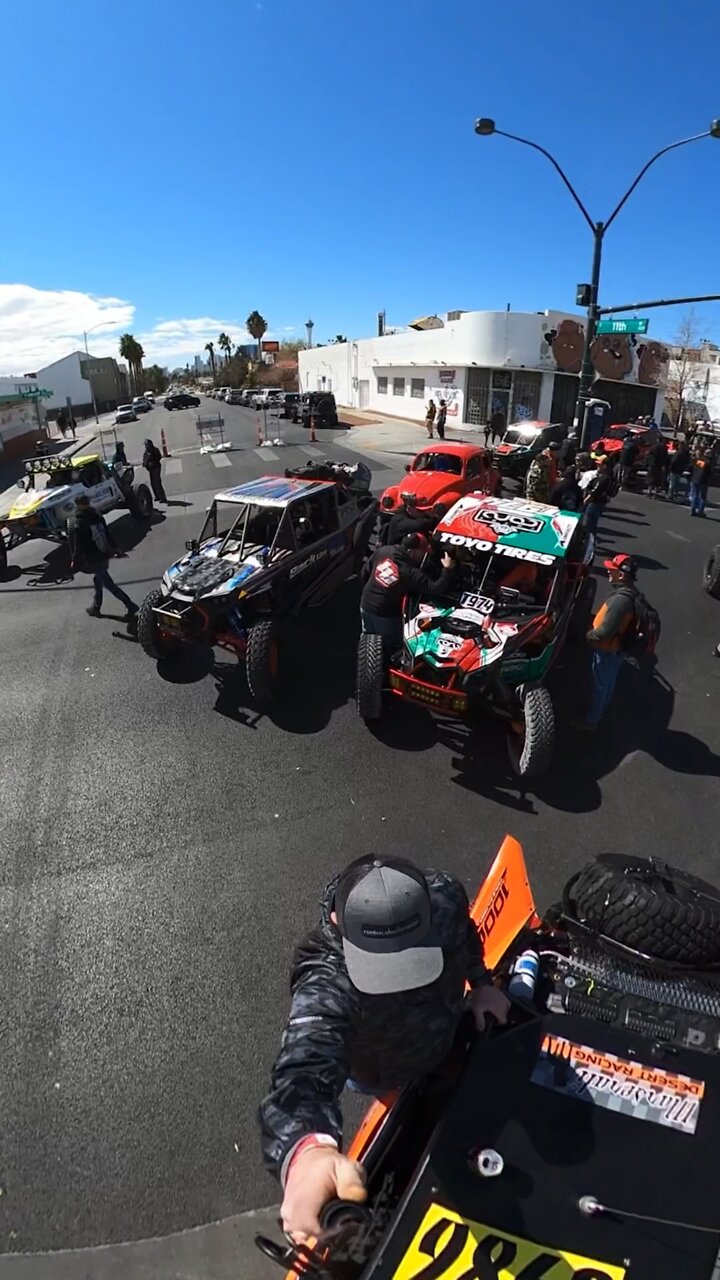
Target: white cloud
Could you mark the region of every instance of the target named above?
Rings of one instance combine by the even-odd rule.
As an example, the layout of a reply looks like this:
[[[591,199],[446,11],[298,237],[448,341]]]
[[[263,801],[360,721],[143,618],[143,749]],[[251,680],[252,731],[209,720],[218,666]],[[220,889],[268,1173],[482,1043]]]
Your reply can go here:
[[[34,371],[83,346],[83,331],[92,329],[102,322],[109,322],[99,333],[106,349],[109,336],[131,328],[135,310],[132,304],[114,297],[98,297],[70,290],[44,290],[21,284],[0,284],[0,373],[20,374]],[[110,339],[117,350],[117,336]],[[97,346],[93,337],[93,349]]]
[[[160,320],[149,329],[139,332],[134,329],[135,305],[114,297],[98,297],[70,290],[44,290],[21,284],[0,284],[0,375],[33,372],[72,352],[84,348],[83,330],[87,330],[89,351],[96,356],[118,356],[118,342],[121,332],[132,331],[145,349],[147,362],[174,365],[187,362],[196,354],[203,354],[205,343],[211,339],[216,345],[220,332],[227,332],[236,345],[253,341],[241,321],[215,318],[211,316]],[[266,333],[269,339],[297,332],[294,325]]]

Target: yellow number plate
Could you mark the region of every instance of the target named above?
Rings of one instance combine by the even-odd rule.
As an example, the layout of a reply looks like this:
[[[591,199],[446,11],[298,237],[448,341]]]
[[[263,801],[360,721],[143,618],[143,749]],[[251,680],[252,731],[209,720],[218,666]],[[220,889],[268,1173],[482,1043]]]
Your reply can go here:
[[[531,1242],[488,1226],[464,1219],[442,1205],[431,1204],[392,1280],[624,1280],[626,1268]]]

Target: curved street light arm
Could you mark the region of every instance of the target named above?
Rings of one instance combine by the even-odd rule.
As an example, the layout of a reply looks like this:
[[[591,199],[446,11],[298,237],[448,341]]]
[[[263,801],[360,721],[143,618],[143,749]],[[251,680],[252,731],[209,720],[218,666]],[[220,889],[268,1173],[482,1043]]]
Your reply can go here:
[[[544,147],[530,140],[495,128],[496,134],[519,142],[539,152],[548,159],[559,175],[592,231],[595,232],[595,224],[580,198],[558,162]],[[636,182],[643,176],[640,174]]]
[[[606,231],[648,170],[659,158],[672,150],[701,139],[711,136],[711,131],[707,130],[702,133],[677,141],[664,147],[651,157],[638,174],[620,201],[610,215],[605,224]]]

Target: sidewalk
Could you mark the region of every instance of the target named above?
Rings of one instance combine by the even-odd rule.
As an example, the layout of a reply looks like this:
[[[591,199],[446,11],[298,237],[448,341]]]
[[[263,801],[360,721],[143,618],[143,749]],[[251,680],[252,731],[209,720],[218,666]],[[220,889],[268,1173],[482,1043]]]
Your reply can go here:
[[[355,411],[347,413],[341,408],[340,412],[342,421],[350,422],[351,417],[357,421],[348,429],[347,446],[380,458],[387,456],[406,458],[413,457],[418,450],[430,442],[424,424],[407,420],[365,415]],[[463,423],[456,427],[448,423],[446,430],[446,441],[451,444],[466,441],[477,443],[478,434],[483,428]],[[432,441],[441,447],[442,443],[435,434]]]

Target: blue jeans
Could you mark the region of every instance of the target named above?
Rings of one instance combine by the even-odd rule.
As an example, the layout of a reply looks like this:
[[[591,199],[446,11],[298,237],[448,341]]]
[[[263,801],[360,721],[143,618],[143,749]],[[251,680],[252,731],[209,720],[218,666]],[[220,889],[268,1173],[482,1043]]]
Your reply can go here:
[[[672,502],[679,494],[682,477],[680,474],[676,474],[671,471],[668,476],[668,497]]]
[[[690,514],[694,516],[704,514],[706,499],[706,491],[703,487],[691,482],[689,486]]]
[[[93,576],[94,587],[93,606],[99,610],[102,606],[103,596],[103,589],[105,589],[124,604],[128,612],[137,612],[137,606],[122,589],[114,582],[109,573],[107,561],[95,569]]]
[[[602,506],[600,503],[590,502],[584,507],[584,519],[586,528],[594,535],[596,535],[600,517],[602,512]]]
[[[605,712],[613,694],[620,669],[624,660],[622,652],[608,652],[595,649],[592,656],[592,690],[590,711],[588,717],[588,724],[597,725]]]
[[[386,657],[391,655],[402,647],[403,635],[402,617],[398,614],[390,617],[378,615],[370,611],[361,609],[362,632],[369,634],[376,634],[383,637],[383,647]]]

